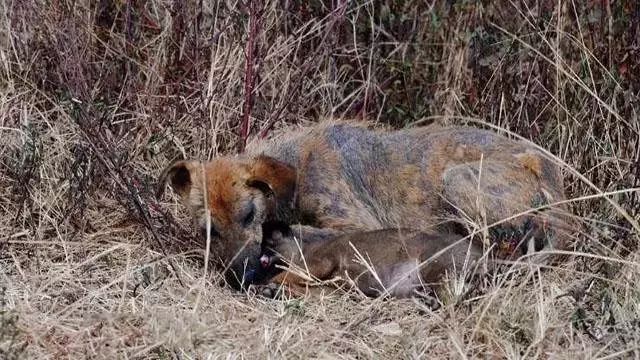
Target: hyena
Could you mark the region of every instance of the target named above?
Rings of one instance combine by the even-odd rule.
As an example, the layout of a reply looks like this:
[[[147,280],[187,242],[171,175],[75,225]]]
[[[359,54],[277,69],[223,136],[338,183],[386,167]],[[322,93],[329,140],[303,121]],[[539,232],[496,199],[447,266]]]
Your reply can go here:
[[[204,230],[210,222],[211,237],[217,246],[216,254],[226,265],[226,279],[236,288],[264,280],[259,259],[263,223],[276,220],[291,224],[298,238],[311,242],[346,233],[392,228],[410,228],[424,231],[466,234],[490,226],[482,243],[498,257],[511,259],[548,249],[564,249],[570,237],[571,216],[567,213],[561,167],[530,143],[511,139],[491,131],[470,127],[420,127],[397,130],[373,129],[364,124],[345,121],[326,120],[312,126],[304,127],[252,144],[246,153],[234,156],[221,156],[204,163],[196,160],[180,160],[168,166],[160,176],[158,196],[168,182],[192,214],[197,227]]]

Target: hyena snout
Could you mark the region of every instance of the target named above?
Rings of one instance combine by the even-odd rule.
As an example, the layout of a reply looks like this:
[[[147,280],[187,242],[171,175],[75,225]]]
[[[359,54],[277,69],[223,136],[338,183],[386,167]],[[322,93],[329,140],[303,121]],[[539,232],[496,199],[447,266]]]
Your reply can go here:
[[[246,246],[231,262],[224,274],[225,279],[228,285],[237,290],[246,289],[250,285],[264,282],[267,279],[271,276],[268,268],[264,268],[261,264],[260,258],[262,254],[261,248],[259,244]]]

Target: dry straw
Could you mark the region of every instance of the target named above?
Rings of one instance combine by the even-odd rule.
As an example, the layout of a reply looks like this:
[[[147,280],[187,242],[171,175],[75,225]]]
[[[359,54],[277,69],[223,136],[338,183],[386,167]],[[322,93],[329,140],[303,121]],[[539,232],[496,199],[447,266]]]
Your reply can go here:
[[[238,1],[34,1],[0,1],[0,351],[0,358],[178,358],[182,359],[229,358],[640,358],[640,258],[638,249],[640,129],[638,92],[640,11],[633,1],[492,1]],[[156,200],[152,190],[162,167],[179,157],[206,159],[243,148],[247,142],[315,121],[321,116],[348,116],[395,128],[431,124],[467,124],[534,141],[566,168],[569,204],[580,225],[566,263],[539,269],[522,260],[467,292],[452,278],[450,299],[436,312],[410,300],[370,300],[356,294],[327,293],[322,298],[271,300],[240,294],[220,285],[215,241],[194,236],[188,215],[172,193]],[[490,224],[476,223],[480,232]]]

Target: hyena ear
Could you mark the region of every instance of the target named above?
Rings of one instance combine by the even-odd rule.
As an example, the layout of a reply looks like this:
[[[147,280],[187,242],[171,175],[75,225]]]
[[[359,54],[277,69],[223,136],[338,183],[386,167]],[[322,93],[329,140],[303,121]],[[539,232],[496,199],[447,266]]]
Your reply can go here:
[[[190,193],[193,182],[194,170],[198,168],[198,162],[196,161],[180,160],[173,163],[163,170],[158,182],[156,192],[156,197],[160,198],[164,192],[167,182],[170,182],[171,186],[176,193],[182,198],[186,197]]]
[[[268,196],[272,195],[280,199],[291,199],[295,190],[296,178],[296,169],[290,165],[268,156],[261,155],[254,159],[250,166],[251,176],[246,185],[259,189]]]
[[[245,182],[247,186],[255,188],[259,190],[264,193],[264,195],[268,198],[272,198],[276,195],[272,187],[267,182],[253,178],[250,179]]]

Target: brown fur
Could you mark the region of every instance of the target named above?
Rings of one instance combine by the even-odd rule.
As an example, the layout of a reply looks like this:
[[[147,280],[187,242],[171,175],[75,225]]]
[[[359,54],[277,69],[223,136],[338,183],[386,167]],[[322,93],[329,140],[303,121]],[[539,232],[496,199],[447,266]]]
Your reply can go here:
[[[312,289],[318,289],[318,283],[321,287],[337,287],[346,290],[354,286],[365,295],[373,297],[384,295],[401,298],[428,292],[428,289],[438,291],[444,276],[447,272],[471,270],[482,255],[482,249],[457,235],[436,233],[432,234],[408,229],[389,229],[352,233],[336,237],[323,242],[305,243],[297,242],[289,228],[283,224],[269,225],[265,231],[263,242],[263,255],[269,259],[271,265],[282,262],[289,264],[289,268],[270,279],[273,284],[285,285],[294,295],[301,295]]]
[[[312,241],[336,234],[390,228],[412,228],[424,231],[456,231],[465,235],[464,223],[472,222],[489,225],[525,211],[565,199],[561,172],[558,166],[529,144],[509,139],[489,131],[466,127],[414,128],[396,131],[372,130],[362,125],[336,121],[325,121],[314,126],[300,129],[268,141],[257,142],[244,156],[217,158],[203,165],[193,161],[178,162],[164,171],[160,186],[169,181],[195,216],[198,226],[202,227],[206,219],[202,167],[206,175],[206,201],[216,233],[216,239],[224,249],[220,255],[223,260],[232,261],[231,271],[245,282],[253,282],[259,265],[257,258],[262,231],[260,225],[270,219],[296,225],[303,241]],[[560,205],[511,219],[492,229],[491,235],[501,257],[517,257],[534,250],[566,247],[571,222],[564,206]],[[248,186],[250,179],[257,180],[273,189],[274,196],[270,198],[259,188]],[[242,222],[249,206],[255,207],[255,217],[248,225]],[[184,181],[184,173],[189,174],[189,181]]]

